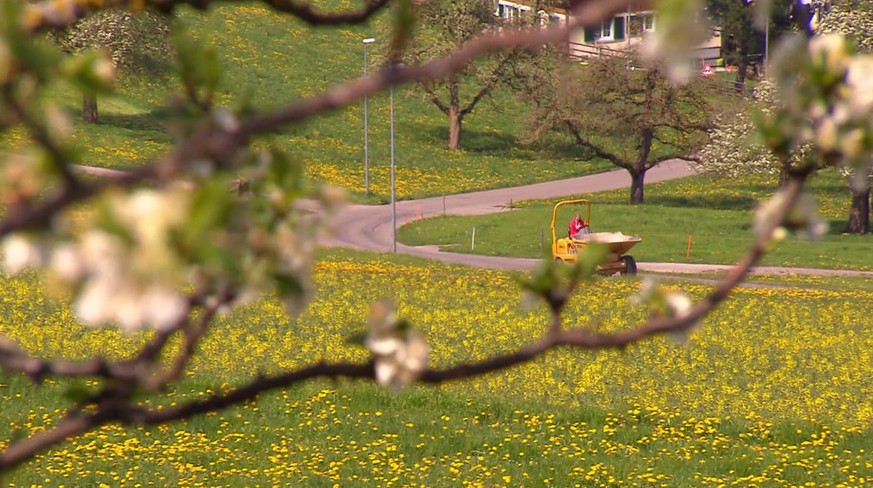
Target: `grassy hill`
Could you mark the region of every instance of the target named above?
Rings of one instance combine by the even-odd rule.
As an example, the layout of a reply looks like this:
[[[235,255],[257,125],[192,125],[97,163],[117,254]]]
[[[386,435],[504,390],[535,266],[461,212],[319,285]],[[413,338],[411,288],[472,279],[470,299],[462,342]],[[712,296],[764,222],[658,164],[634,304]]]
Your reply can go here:
[[[565,140],[552,140],[528,147],[517,143],[526,110],[524,102],[507,90],[501,90],[465,119],[461,151],[447,151],[447,119],[411,85],[397,88],[395,95],[395,135],[397,194],[399,198],[452,193],[568,177],[612,168],[603,161],[590,160]],[[336,29],[317,29],[258,5],[224,5],[210,9],[206,16],[183,9],[181,19],[190,31],[206,37],[218,49],[224,73],[219,105],[237,107],[248,105],[261,110],[274,110],[338,83],[360,76],[363,71],[363,38],[387,38],[381,30],[382,19],[376,19],[374,27],[359,26]],[[153,76],[129,76],[121,81],[117,95],[99,98],[101,121],[95,125],[76,121],[75,135],[86,148],[81,161],[85,164],[110,167],[129,167],[170,149],[168,95],[179,90],[175,77]],[[363,104],[352,105],[298,126],[287,127],[271,140],[306,163],[309,177],[364,193]],[[371,190],[376,201],[384,201],[389,193],[389,98],[387,92],[369,100]],[[80,94],[61,85],[46,95],[76,113],[80,110]],[[20,148],[26,142],[21,132],[0,136],[0,150]],[[385,45],[378,42],[370,47],[371,61]]]

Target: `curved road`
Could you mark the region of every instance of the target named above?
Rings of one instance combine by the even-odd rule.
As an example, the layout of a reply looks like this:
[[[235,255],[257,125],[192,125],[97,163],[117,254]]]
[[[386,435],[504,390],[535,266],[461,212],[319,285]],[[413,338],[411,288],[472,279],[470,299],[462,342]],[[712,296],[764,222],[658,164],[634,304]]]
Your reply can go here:
[[[624,169],[610,172],[562,180],[515,187],[397,202],[396,209],[398,227],[415,219],[443,215],[477,215],[500,212],[510,207],[512,202],[525,200],[546,199],[625,188],[631,184],[629,174]],[[323,241],[324,245],[390,253],[392,241],[390,205],[349,205],[336,219],[337,234]],[[530,270],[538,263],[538,259],[500,257],[444,252],[436,246],[408,246],[397,242],[397,252],[434,260],[483,268]],[[731,266],[724,265],[639,262],[638,269],[645,272],[690,273],[702,273],[727,270]],[[696,169],[685,161],[671,160],[660,164],[646,173],[646,182],[651,183],[687,177],[696,173]],[[873,277],[873,272],[803,268],[757,267],[751,272],[763,274],[801,274],[808,275]]]

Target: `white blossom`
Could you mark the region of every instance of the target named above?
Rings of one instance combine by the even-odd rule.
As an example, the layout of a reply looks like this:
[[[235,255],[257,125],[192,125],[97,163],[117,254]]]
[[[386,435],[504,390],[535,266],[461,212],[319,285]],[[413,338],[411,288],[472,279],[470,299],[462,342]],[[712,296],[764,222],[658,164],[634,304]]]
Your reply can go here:
[[[847,104],[855,118],[867,118],[873,108],[873,56],[867,55],[853,57],[850,61],[846,80],[846,84],[849,90]]]
[[[13,274],[18,273],[28,268],[36,268],[41,266],[44,260],[43,251],[39,245],[31,239],[19,234],[11,234],[4,239],[2,246],[4,269],[9,273]]]
[[[831,117],[824,117],[819,124],[815,132],[815,142],[818,148],[823,151],[832,151],[837,146],[839,136],[837,123]]]
[[[188,303],[182,289],[181,277],[189,276],[180,268],[180,261],[170,243],[170,233],[184,225],[188,204],[188,193],[179,189],[159,190],[138,190],[129,195],[117,195],[111,199],[110,208],[114,218],[127,238],[96,228],[85,232],[77,242],[59,246],[53,254],[52,269],[60,277],[69,282],[81,281],[82,285],[73,307],[78,318],[88,325],[98,326],[112,323],[126,330],[135,330],[147,327],[165,329],[176,324],[188,314]]]
[[[417,380],[426,367],[428,352],[427,343],[420,337],[411,333],[405,342],[397,342],[401,345],[390,354],[376,355],[375,364],[376,383],[395,389],[399,389],[408,386]]]
[[[143,307],[146,311],[146,322],[152,324],[159,330],[165,330],[175,325],[187,316],[188,312],[188,303],[185,297],[177,290],[157,284],[152,284],[142,294],[141,302]]]
[[[376,301],[372,306],[369,319],[370,323],[370,333],[363,344],[374,354],[375,379],[377,383],[394,389],[398,389],[412,384],[426,368],[429,349],[425,340],[417,333],[406,330],[402,330],[391,302],[386,300]]]
[[[639,292],[630,297],[630,303],[636,305],[641,305],[647,303],[659,293],[658,283],[656,279],[649,277],[645,277],[641,283]]]
[[[809,42],[808,47],[810,56],[814,63],[822,65],[829,72],[836,75],[842,76],[848,67],[849,63],[849,57],[845,40],[841,34],[824,34],[813,37]]]
[[[85,283],[78,295],[74,305],[74,312],[77,318],[87,325],[101,325],[107,323],[112,319],[114,314],[111,305],[113,298],[114,290],[109,282],[92,280]]]
[[[714,129],[710,131],[710,142],[700,150],[700,166],[705,171],[733,178],[751,173],[772,174],[779,172],[781,164],[776,156],[756,139],[757,129],[750,115],[745,111],[729,116],[724,116],[716,118]],[[755,87],[754,98],[756,108],[765,114],[770,113],[782,103],[778,100],[774,83],[768,80],[763,80]]]
[[[670,292],[664,295],[665,304],[669,310],[671,316],[678,318],[686,317],[689,313],[693,305],[691,300],[686,294],[679,292]],[[680,344],[686,344],[691,334],[699,325],[699,321],[679,329],[670,330],[667,334],[668,338]]]
[[[840,139],[839,143],[839,147],[844,157],[850,160],[856,160],[861,156],[864,148],[865,131],[859,128],[855,128],[844,133]]]
[[[665,302],[670,311],[672,316],[681,318],[682,317],[687,316],[692,307],[692,301],[686,294],[678,292],[671,292],[664,295]]]
[[[813,196],[807,193],[803,193],[798,198],[794,205],[788,212],[784,220],[785,226],[795,229],[799,238],[816,240],[821,238],[829,231],[829,226],[826,220],[820,216],[817,210],[817,205]],[[787,196],[784,191],[780,190],[770,199],[759,205],[755,213],[755,232],[759,235],[776,219],[776,213],[785,203]],[[781,240],[785,237],[786,229],[780,225],[772,234],[772,239]]]
[[[775,224],[776,214],[780,207],[782,206],[786,196],[785,192],[781,190],[775,193],[771,198],[763,202],[759,203],[755,211],[754,218],[754,230],[756,235],[761,236],[769,226]]]
[[[71,283],[81,279],[85,271],[85,265],[83,257],[77,249],[75,245],[67,243],[59,245],[53,250],[49,267],[56,277],[68,283]]]

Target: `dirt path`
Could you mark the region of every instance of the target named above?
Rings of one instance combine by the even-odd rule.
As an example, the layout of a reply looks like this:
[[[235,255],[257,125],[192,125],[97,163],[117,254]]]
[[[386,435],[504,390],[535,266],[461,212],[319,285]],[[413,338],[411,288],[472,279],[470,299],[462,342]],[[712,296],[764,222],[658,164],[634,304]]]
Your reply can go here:
[[[624,169],[600,174],[516,187],[397,202],[396,211],[398,227],[415,219],[443,215],[478,215],[505,211],[513,202],[536,199],[545,199],[625,188],[630,185],[630,177]],[[391,205],[351,205],[342,214],[337,222],[339,231],[333,238],[325,241],[325,245],[371,251],[392,252]],[[397,242],[397,252],[442,262],[468,265],[481,268],[526,270],[534,267],[539,260],[535,259],[484,256],[440,251],[437,246],[408,246]],[[723,265],[675,263],[654,263],[638,262],[638,270],[645,272],[700,274],[727,270],[731,266]],[[873,277],[873,272],[803,268],[760,267],[753,269],[753,273],[782,275],[793,274],[826,276]],[[692,166],[682,160],[672,160],[661,164],[646,173],[646,182],[651,183],[687,177],[697,173]]]

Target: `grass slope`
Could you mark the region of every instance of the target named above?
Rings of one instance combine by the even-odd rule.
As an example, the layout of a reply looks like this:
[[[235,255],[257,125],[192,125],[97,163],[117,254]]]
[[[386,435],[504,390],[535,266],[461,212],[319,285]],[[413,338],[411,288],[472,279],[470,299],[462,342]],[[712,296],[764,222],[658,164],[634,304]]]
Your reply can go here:
[[[446,150],[448,120],[434,105],[425,100],[415,85],[397,88],[394,99],[397,194],[399,199],[438,195],[534,182],[592,173],[612,168],[603,160],[590,160],[564,137],[526,146],[517,143],[517,137],[524,129],[525,103],[516,95],[502,88],[465,118],[461,151]],[[316,29],[259,5],[226,5],[210,8],[206,15],[181,8],[181,19],[191,30],[207,38],[218,50],[224,73],[222,89],[216,101],[218,105],[275,110],[339,83],[359,77],[363,70],[363,38],[376,36],[380,41],[370,47],[371,60],[376,59],[388,34],[383,31],[385,19],[379,16],[371,26],[352,26],[336,29]],[[171,149],[169,96],[181,90],[175,77],[132,77],[123,80],[118,95],[99,99],[101,122],[92,125],[75,120],[75,137],[85,148],[80,161],[97,166],[130,167]],[[270,138],[270,143],[278,145],[306,163],[309,177],[347,188],[358,198],[364,199],[363,106],[357,103],[303,124],[284,128]],[[387,200],[390,190],[389,161],[389,98],[387,92],[369,99],[370,179],[373,202]],[[68,87],[58,86],[45,96],[76,114],[82,109],[80,95]],[[28,142],[22,130],[0,137],[0,151],[22,149]],[[354,10],[358,6],[349,2],[330,2],[320,8],[341,7]],[[470,86],[462,91],[462,100],[472,96]]]
[[[709,263],[731,263],[736,261],[753,241],[752,225],[754,204],[775,191],[774,182],[762,177],[750,177],[738,182],[702,175],[683,180],[647,185],[646,204],[637,206],[628,206],[626,190],[580,195],[594,202],[591,219],[594,231],[620,231],[644,238],[630,253],[639,261]],[[551,240],[550,222],[554,201],[541,202],[521,202],[515,211],[472,217],[441,217],[417,221],[401,228],[398,234],[401,241],[411,245],[438,244],[449,250],[479,254],[521,257],[539,257],[550,252]],[[821,212],[830,222],[830,232],[821,242],[811,242],[790,238],[775,245],[763,260],[764,264],[790,266],[873,270],[873,239],[869,236],[842,235],[849,202],[842,178],[832,172],[823,172],[811,181],[810,189],[818,198]],[[572,213],[560,214],[555,230],[563,238]],[[476,231],[475,249],[471,249],[473,227]],[[692,240],[691,253],[687,256],[689,235]]]

